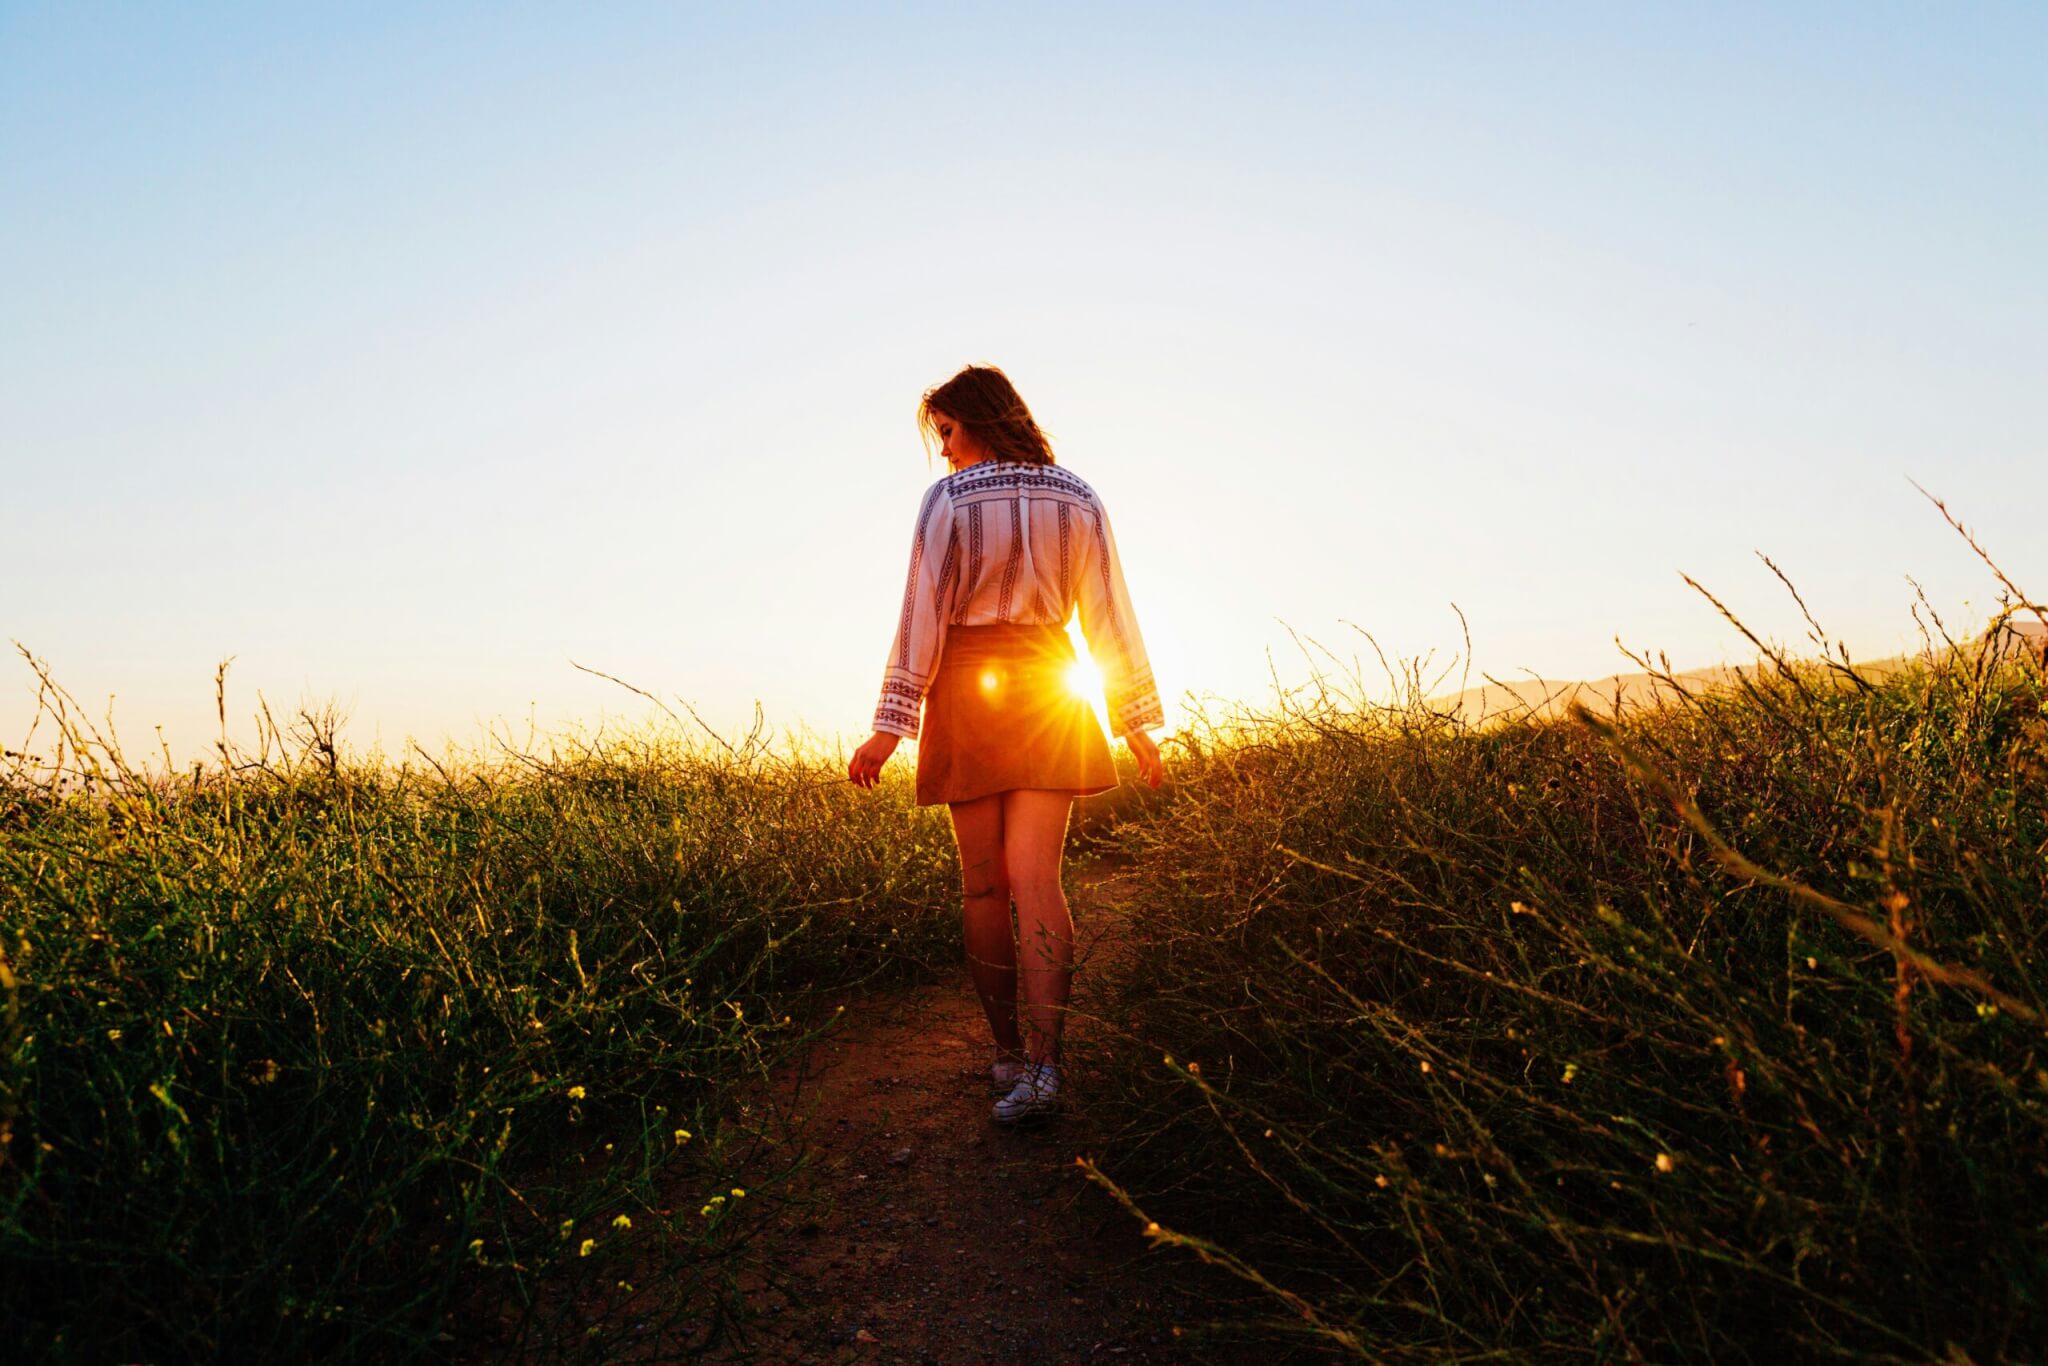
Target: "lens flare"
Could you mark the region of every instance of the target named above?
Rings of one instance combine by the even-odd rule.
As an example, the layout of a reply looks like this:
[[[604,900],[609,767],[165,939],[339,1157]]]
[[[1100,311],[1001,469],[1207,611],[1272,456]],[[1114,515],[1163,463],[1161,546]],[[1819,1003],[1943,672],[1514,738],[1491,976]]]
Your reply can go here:
[[[1085,700],[1092,700],[1101,696],[1103,684],[1100,672],[1092,660],[1084,656],[1074,661],[1067,669],[1065,675],[1066,686],[1075,695]]]
[[[1085,637],[1080,630],[1078,620],[1070,620],[1066,629],[1075,651],[1075,659],[1062,673],[1062,683],[1070,693],[1087,703],[1106,733],[1110,728],[1103,678],[1092,657]]]

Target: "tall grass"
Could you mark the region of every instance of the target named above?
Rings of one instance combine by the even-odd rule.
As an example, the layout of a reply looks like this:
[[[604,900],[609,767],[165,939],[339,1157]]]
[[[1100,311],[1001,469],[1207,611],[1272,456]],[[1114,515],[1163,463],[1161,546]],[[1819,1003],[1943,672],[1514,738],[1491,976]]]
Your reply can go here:
[[[1545,1355],[1661,1359],[2039,1357],[2048,1332],[2048,702],[2039,661],[1964,647],[1878,680],[1773,656],[1743,686],[1620,717],[1466,726],[1419,703],[1377,708],[1329,685],[1282,701],[1270,714],[1191,726],[1165,811],[1126,830],[1137,859],[1130,950],[1103,969],[1104,1021],[1077,1031],[1105,1136],[1094,1170],[1163,1243],[1224,1265],[1266,1291],[1272,1330],[1314,1350],[1386,1359]]]
[[[955,954],[944,821],[914,810],[902,779],[872,795],[852,793],[834,763],[650,732],[458,765],[351,761],[318,716],[177,779],[135,773],[52,686],[33,762],[16,754],[0,800],[0,1312],[10,1359],[392,1358],[463,1351],[619,1351],[618,1327],[694,1324],[703,1335],[731,1322],[736,1263],[772,1191],[734,1189],[723,1113],[733,1089],[829,1020],[818,993],[906,976]]]
[[[1620,717],[1475,725],[1331,684],[1187,729],[1165,794],[1129,789],[1083,805],[1079,839],[1119,838],[1137,862],[1119,951],[1091,962],[1101,1016],[1070,1035],[1102,1180],[1158,1242],[1223,1265],[1265,1293],[1270,1331],[1307,1350],[1371,1357],[2028,1358],[2048,1339],[2048,1117],[2048,697],[2039,660],[1962,647],[1880,677],[1772,656],[1740,686]],[[851,792],[834,761],[649,731],[453,763],[353,760],[317,715],[181,776],[134,772],[52,684],[36,752],[0,766],[0,1329],[8,1356],[81,1360],[637,1353],[656,1332],[683,1351],[745,1328],[737,1284],[775,1182],[735,1185],[737,1089],[831,1022],[828,995],[958,962],[945,816],[913,807],[903,765],[876,795]]]

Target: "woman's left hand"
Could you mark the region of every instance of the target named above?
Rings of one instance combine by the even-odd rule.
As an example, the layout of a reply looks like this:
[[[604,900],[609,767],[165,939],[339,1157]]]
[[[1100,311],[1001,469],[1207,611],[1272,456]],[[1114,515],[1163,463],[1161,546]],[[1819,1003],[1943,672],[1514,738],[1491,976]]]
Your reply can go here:
[[[881,769],[900,743],[900,737],[892,733],[877,731],[856,750],[849,763],[849,779],[854,785],[863,789],[871,789],[878,779]]]
[[[1135,731],[1124,738],[1138,764],[1140,777],[1150,788],[1159,789],[1163,780],[1163,763],[1156,742],[1144,731]]]

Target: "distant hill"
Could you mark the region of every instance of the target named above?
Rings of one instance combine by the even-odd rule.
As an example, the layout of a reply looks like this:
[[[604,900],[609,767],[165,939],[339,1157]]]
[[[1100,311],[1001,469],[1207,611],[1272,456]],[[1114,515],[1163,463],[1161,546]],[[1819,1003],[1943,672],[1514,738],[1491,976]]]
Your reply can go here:
[[[1768,660],[1739,666],[1718,665],[1659,676],[1644,672],[1617,674],[1591,681],[1531,679],[1490,681],[1484,685],[1430,700],[1431,709],[1474,725],[1486,720],[1563,718],[1576,701],[1598,714],[1611,715],[1618,710],[1660,706],[1677,700],[1680,689],[1689,694],[1736,685],[1741,677],[1776,671]],[[1960,650],[1981,650],[1995,646],[2008,654],[2048,652],[2048,629],[2039,620],[2008,616],[1995,622],[1972,641],[1956,646]],[[1904,669],[1922,656],[1901,655],[1853,663],[1853,669],[1873,682]],[[1820,664],[1815,660],[1794,662]]]

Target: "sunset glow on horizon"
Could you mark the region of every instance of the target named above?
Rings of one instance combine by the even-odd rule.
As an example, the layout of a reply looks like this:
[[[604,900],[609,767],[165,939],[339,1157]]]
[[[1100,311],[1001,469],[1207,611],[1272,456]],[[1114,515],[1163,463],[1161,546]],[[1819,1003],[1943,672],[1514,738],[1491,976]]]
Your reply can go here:
[[[971,360],[1008,370],[1067,465],[1103,495],[1172,729],[1204,706],[1258,700],[1314,671],[1427,658],[1497,677],[1596,678],[1631,668],[1616,643],[1691,667],[1752,656],[1744,637],[1678,576],[1690,573],[1766,638],[1809,649],[1799,607],[1755,556],[1765,551],[1858,658],[1917,647],[1914,580],[1951,625],[1974,630],[1996,609],[1997,582],[1907,481],[1943,496],[2023,587],[2048,598],[2038,511],[2048,493],[2048,269],[2036,238],[2048,211],[2047,13],[2037,9],[1763,8],[1064,7],[978,16],[926,6],[454,11],[378,5],[333,10],[16,8],[0,14],[0,272],[0,446],[16,514],[3,636],[22,645],[136,753],[209,754],[220,660],[238,737],[259,705],[339,704],[350,743],[391,753],[644,719],[653,708],[587,665],[742,735],[759,707],[776,733],[832,745],[867,733],[922,491],[938,475],[912,421],[919,393]],[[18,660],[0,687],[0,745],[19,746],[38,710],[36,677]]]

